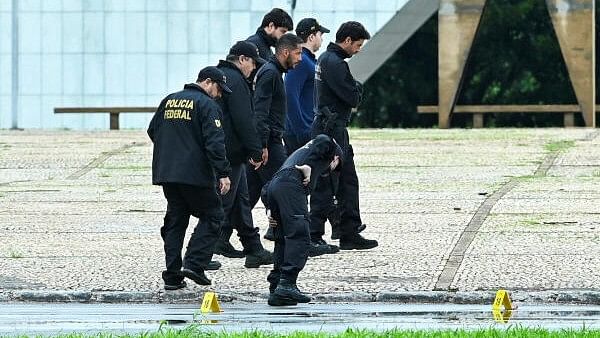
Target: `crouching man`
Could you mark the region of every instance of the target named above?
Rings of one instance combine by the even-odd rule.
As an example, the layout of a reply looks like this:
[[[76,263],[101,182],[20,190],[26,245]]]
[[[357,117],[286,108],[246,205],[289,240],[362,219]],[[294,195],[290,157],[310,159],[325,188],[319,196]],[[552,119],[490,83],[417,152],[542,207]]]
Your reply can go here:
[[[321,134],[291,154],[273,177],[263,188],[261,197],[270,218],[270,222],[274,229],[275,243],[273,255],[274,266],[267,279],[270,284],[270,295],[267,304],[274,306],[295,305],[308,302],[312,299],[300,291],[295,284],[299,273],[304,267],[307,260],[310,243],[310,236],[308,206],[308,196],[315,187],[318,177],[328,174],[339,166],[342,153],[340,146],[329,136]]]

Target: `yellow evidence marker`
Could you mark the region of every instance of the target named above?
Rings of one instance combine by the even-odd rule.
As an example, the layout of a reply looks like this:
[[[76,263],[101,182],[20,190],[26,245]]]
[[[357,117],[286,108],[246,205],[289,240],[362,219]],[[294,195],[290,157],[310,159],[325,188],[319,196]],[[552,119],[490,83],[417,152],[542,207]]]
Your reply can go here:
[[[216,312],[222,312],[222,311],[219,304],[217,294],[213,292],[206,292],[204,295],[203,301],[201,307],[201,313]]]
[[[508,291],[501,289],[497,291],[495,299],[492,308],[494,310],[501,310],[503,305],[505,310],[514,310],[517,308],[516,305],[513,305],[510,299],[510,297]]]

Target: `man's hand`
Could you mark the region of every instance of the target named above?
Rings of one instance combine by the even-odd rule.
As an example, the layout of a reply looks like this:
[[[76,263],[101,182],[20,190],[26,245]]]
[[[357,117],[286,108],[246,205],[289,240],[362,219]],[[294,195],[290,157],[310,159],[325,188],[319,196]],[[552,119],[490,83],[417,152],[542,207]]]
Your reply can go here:
[[[258,170],[262,165],[263,163],[262,159],[261,161],[255,161],[251,158],[250,157],[249,162],[254,168],[254,170]]]
[[[231,183],[229,177],[224,177],[226,178],[220,178],[219,180],[219,184],[220,194],[223,195],[227,194],[227,193],[230,189],[230,185]]]
[[[305,186],[309,184],[310,183],[310,179],[312,168],[308,165],[305,164],[300,166],[296,165],[295,164],[295,168],[299,170],[303,175],[304,176],[303,183]]]
[[[266,167],[268,160],[268,150],[267,148],[263,148],[262,153],[262,165],[265,165]]]

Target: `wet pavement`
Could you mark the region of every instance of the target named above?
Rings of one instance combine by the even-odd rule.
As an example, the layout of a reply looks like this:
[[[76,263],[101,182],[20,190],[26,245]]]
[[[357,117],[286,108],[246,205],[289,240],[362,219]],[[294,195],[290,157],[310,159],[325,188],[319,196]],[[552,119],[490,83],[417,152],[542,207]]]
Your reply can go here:
[[[305,304],[300,306],[275,308],[264,304],[231,303],[223,305],[221,313],[200,314],[198,307],[190,304],[176,305],[154,304],[0,304],[0,335],[35,334],[48,335],[72,332],[90,333],[105,332],[120,333],[153,332],[163,328],[181,329],[193,324],[198,326],[200,330],[223,332],[235,332],[251,330],[260,330],[280,332],[307,331],[340,332],[349,328],[368,329],[380,331],[394,329],[416,330],[465,329],[469,330],[493,328],[504,329],[515,325],[534,328],[541,327],[549,329],[600,329],[600,306],[525,305],[509,314],[505,313],[494,316],[490,306],[474,305],[461,305],[349,303],[331,304]]]

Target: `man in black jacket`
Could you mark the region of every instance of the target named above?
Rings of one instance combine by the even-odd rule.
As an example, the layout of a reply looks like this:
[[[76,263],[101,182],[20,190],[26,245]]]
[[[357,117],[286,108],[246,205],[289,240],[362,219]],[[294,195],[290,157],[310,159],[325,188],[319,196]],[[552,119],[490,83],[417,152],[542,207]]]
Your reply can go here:
[[[257,30],[255,34],[247,38],[247,40],[255,44],[258,48],[259,54],[263,59],[267,59],[274,55],[270,47],[275,47],[278,39],[289,31],[293,30],[293,21],[289,14],[283,10],[278,8],[274,8],[264,16],[261,25]]]
[[[220,195],[226,194],[230,187],[230,165],[226,157],[224,135],[221,125],[221,115],[219,107],[213,99],[221,96],[222,91],[231,92],[226,83],[226,78],[222,71],[214,67],[206,67],[201,70],[195,83],[185,85],[183,90],[169,95],[163,99],[151,121],[147,132],[153,143],[152,184],[161,185],[168,204],[161,233],[164,243],[166,269],[162,274],[165,289],[173,290],[185,287],[184,276],[201,285],[210,285],[211,282],[204,273],[211,259],[223,217],[223,211],[220,199],[216,189],[218,183]],[[183,263],[181,255],[184,239],[191,214],[200,219],[189,241]]]
[[[217,67],[226,75],[231,94],[226,94],[217,101],[222,109],[227,155],[232,167],[231,182],[231,188],[228,194],[222,196],[223,209],[225,216],[222,224],[220,238],[215,246],[215,253],[234,258],[241,258],[246,257],[245,264],[246,268],[257,268],[261,265],[272,264],[272,254],[263,248],[258,231],[253,224],[251,209],[249,202],[246,174],[246,161],[251,164],[250,169],[258,169],[262,163],[262,147],[256,131],[252,106],[252,95],[247,83],[247,78],[255,68],[258,62],[265,63],[258,55],[258,49],[253,43],[246,41],[240,41],[232,46],[226,59],[220,61]],[[234,226],[245,251],[237,251],[229,242]]]
[[[297,65],[301,60],[301,45],[303,41],[293,33],[287,33],[277,41],[276,52],[259,70],[256,75],[256,85],[254,95],[254,107],[258,137],[265,153],[263,165],[257,170],[247,168],[247,175],[250,205],[254,207],[259,200],[261,190],[264,185],[280,167],[284,162],[287,156],[282,141],[287,108],[285,88],[282,77],[283,73]]]
[[[267,279],[270,284],[270,295],[267,303],[272,306],[293,305],[309,302],[310,298],[301,292],[296,285],[298,275],[305,265],[307,260],[310,240],[308,208],[308,202],[307,197],[314,188],[318,178],[328,174],[338,166],[342,152],[341,148],[329,136],[320,135],[291,154],[270,182],[266,184],[262,192],[262,200],[269,213],[275,236],[274,266]]]
[[[359,52],[365,40],[369,39],[370,35],[360,22],[351,21],[342,24],[336,34],[336,42],[329,44],[326,51],[319,57],[316,68],[315,87],[316,110],[312,128],[312,136],[324,133],[334,138],[340,145],[344,153],[343,161],[344,165],[341,171],[337,182],[329,178],[321,178],[311,198],[311,242],[327,245],[322,238],[324,231],[324,223],[333,206],[333,193],[337,198],[340,210],[340,249],[344,250],[359,249],[371,249],[378,245],[377,241],[365,239],[359,233],[365,227],[362,223],[359,207],[359,184],[354,163],[352,146],[349,141],[347,126],[350,122],[351,110],[359,105],[362,98],[362,85],[354,79],[345,60]],[[332,191],[337,185],[337,192]]]

